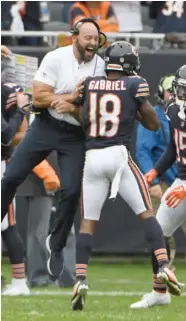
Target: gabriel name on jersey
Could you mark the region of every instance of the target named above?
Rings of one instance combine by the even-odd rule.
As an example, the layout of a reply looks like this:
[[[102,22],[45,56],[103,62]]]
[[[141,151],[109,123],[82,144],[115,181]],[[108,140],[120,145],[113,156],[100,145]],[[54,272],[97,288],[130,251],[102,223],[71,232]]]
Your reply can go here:
[[[149,88],[146,80],[138,76],[121,76],[119,79],[109,80],[105,77],[86,78],[83,95],[83,125],[86,137],[86,149],[96,149],[108,147],[116,145],[125,145],[129,151],[130,147],[133,129],[140,103],[149,96]]]
[[[172,134],[172,138],[174,141],[175,148],[176,152],[176,156],[178,173],[178,178],[183,179],[181,180],[186,180],[186,119],[185,121],[181,119],[178,115],[179,111],[180,110],[178,105],[174,103],[173,103],[168,106],[168,107],[166,112],[167,116],[170,121],[170,125]]]

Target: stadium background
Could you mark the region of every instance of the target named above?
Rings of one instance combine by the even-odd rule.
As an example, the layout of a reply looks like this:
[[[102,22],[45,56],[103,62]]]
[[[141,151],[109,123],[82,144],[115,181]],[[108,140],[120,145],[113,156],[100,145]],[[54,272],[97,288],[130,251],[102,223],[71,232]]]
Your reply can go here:
[[[94,249],[94,253],[119,254],[144,254],[148,252],[147,244],[144,239],[144,234],[142,225],[129,208],[118,196],[116,202],[107,201],[104,207],[100,223],[97,228]],[[156,89],[159,79],[164,75],[168,73],[174,73],[181,65],[185,64],[186,49],[172,48],[165,48],[159,49],[159,45],[158,40],[155,46],[153,46],[153,29],[155,21],[152,17],[152,11],[149,16],[148,1],[146,6],[144,1],[141,7],[142,29],[142,33],[149,33],[149,39],[144,39],[140,40],[140,46],[139,50],[142,64],[141,75],[146,78],[150,86],[151,98],[151,103],[155,103],[154,93]],[[65,2],[59,1],[47,1],[48,7],[48,11],[46,11],[46,2],[42,1],[43,24],[42,29],[47,32],[60,30],[65,32],[69,31],[69,21],[66,19],[64,7]],[[16,46],[19,38],[15,37],[10,37],[14,46],[10,46],[12,52],[29,56],[38,57],[40,63],[43,57],[48,51],[53,50],[48,45],[45,36],[45,41],[42,46],[32,47],[34,46]],[[27,209],[23,197],[17,197],[17,219],[18,225],[21,235],[26,243],[26,234],[25,227],[27,216]],[[185,239],[182,231],[178,230],[176,234],[177,253],[184,253],[184,249]],[[134,129],[132,145],[132,155],[135,160],[135,131]],[[67,39],[63,35],[58,37],[58,43],[63,44]],[[76,215],[76,228],[78,229],[79,222],[78,221],[78,215]],[[104,49],[99,52],[103,57]],[[2,26],[5,21],[2,18]],[[8,4],[5,0],[1,2]],[[34,13],[30,11],[30,16]],[[135,43],[135,33],[133,39]],[[133,20],[132,24],[136,24]],[[46,22],[49,17],[51,18]]]

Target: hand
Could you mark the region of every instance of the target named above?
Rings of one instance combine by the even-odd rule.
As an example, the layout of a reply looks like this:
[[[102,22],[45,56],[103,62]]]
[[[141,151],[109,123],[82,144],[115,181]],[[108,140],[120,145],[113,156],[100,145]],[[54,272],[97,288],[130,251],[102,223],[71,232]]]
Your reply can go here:
[[[68,102],[63,99],[60,98],[56,100],[51,103],[51,107],[56,110],[56,111],[58,114],[65,113],[74,112],[75,108],[75,106],[71,103]]]
[[[25,94],[23,93],[25,92],[16,92],[17,100],[17,107],[21,109],[24,107],[26,108],[30,107],[30,103],[29,96]]]
[[[157,170],[153,169],[151,169],[151,170],[147,172],[144,176],[145,179],[148,185],[150,185],[153,181],[158,175],[158,174]]]
[[[160,199],[161,199],[163,194],[162,189],[160,185],[161,184],[157,184],[152,186],[149,188],[150,195],[155,198]]]
[[[87,78],[82,78],[77,84],[73,92],[72,93],[72,101],[74,101],[82,94],[84,87],[84,83],[86,79]]]
[[[58,176],[55,174],[51,174],[47,176],[43,179],[43,183],[45,188],[47,192],[55,192],[60,186],[60,182]]]
[[[186,200],[186,183],[175,187],[172,189],[170,191],[167,195],[165,199],[166,199],[167,206],[172,208],[176,208],[185,198]]]
[[[6,46],[5,45],[1,45],[1,59],[2,57],[5,58],[9,58],[12,54],[11,50]]]

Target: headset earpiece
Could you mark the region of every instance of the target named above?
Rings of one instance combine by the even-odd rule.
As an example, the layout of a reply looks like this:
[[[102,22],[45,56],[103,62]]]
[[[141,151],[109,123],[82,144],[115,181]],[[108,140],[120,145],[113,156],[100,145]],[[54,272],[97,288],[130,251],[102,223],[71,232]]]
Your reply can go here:
[[[160,101],[164,101],[164,90],[165,92],[163,85],[166,78],[173,76],[173,74],[168,74],[166,75],[160,79],[157,89],[156,94],[155,92],[155,97]]]
[[[163,99],[164,91],[162,84],[163,84],[164,76],[160,81],[159,85],[158,86],[158,96],[161,98],[159,99]]]

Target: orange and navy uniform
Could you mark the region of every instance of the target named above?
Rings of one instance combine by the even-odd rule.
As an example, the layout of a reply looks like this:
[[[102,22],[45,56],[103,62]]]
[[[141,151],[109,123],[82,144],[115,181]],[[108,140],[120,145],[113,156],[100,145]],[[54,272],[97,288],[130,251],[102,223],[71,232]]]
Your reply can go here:
[[[70,20],[71,26],[73,26],[75,22],[76,22],[83,18],[93,18],[98,24],[102,32],[117,32],[119,31],[119,27],[112,7],[110,2],[98,2],[98,6],[95,8],[91,8],[87,6],[86,7],[86,2],[76,2],[72,5],[70,13]],[[108,19],[114,17],[115,19],[115,23],[109,23]]]
[[[133,160],[130,155],[130,150],[133,130],[138,112],[141,104],[145,102],[150,94],[148,84],[145,79],[144,79],[136,75],[134,76],[122,76],[117,80],[112,80],[105,77],[101,77],[87,78],[85,82],[81,103],[83,107],[83,125],[86,139],[85,144],[87,151],[93,149],[99,149],[123,145],[128,149],[128,164],[135,178],[142,196],[146,209],[151,210],[152,206],[147,186],[146,185],[142,174]],[[102,135],[103,129],[105,130],[106,135]],[[91,117],[95,114],[95,118]]]

